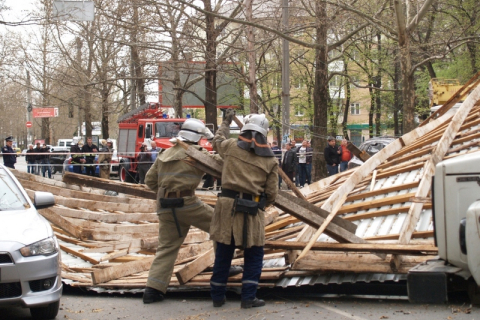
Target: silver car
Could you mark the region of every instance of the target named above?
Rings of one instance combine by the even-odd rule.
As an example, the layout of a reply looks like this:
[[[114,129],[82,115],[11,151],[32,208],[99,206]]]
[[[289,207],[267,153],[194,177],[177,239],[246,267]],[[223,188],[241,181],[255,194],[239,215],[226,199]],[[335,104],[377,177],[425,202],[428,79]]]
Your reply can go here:
[[[33,203],[19,182],[6,167],[0,164],[0,307],[7,306],[19,306],[29,308],[33,319],[54,319],[58,312],[62,289],[59,245],[50,225],[36,210],[54,205],[54,198],[51,193],[43,192],[35,192]]]

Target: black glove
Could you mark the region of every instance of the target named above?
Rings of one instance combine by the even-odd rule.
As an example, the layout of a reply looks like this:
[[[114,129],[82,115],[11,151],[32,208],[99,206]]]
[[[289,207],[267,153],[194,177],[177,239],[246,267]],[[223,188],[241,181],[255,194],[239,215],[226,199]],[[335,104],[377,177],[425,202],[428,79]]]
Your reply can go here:
[[[225,120],[223,121],[227,122],[228,125],[230,125],[233,120],[233,119],[235,116],[235,111],[232,109],[227,109],[225,112]]]

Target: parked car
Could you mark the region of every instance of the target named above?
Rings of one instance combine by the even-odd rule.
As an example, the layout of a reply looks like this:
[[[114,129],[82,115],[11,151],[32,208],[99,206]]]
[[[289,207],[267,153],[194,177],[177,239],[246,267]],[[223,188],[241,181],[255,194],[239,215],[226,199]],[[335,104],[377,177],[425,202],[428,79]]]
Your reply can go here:
[[[58,242],[48,221],[38,213],[37,209],[49,207],[54,205],[54,198],[51,193],[43,192],[35,192],[33,203],[23,187],[8,169],[2,165],[0,167],[0,223],[0,306],[18,306],[29,308],[33,319],[53,319],[57,315],[63,288],[61,279],[60,252]]]
[[[67,156],[64,152],[60,151],[52,151],[50,157],[51,170],[52,174],[54,174],[58,172],[62,174],[64,166],[65,159],[66,161]]]
[[[12,149],[16,152],[17,156],[21,155],[21,151],[22,152],[20,148],[16,147]]]
[[[362,143],[359,147],[360,150],[367,152],[371,156],[372,156],[381,150],[387,145],[394,141],[396,139],[391,136],[383,136],[379,137],[375,137],[367,140]],[[364,162],[355,156],[348,162],[348,169],[355,168],[353,167],[361,166]]]

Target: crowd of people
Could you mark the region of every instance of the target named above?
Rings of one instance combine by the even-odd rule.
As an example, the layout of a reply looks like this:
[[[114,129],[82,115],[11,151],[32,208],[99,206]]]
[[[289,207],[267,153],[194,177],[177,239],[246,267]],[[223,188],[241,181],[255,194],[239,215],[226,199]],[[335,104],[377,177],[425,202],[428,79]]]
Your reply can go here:
[[[92,137],[86,137],[87,143],[85,144],[79,137],[74,137],[70,147],[72,169],[74,173],[95,176],[96,166],[99,165],[99,174],[100,178],[109,179],[110,173],[110,164],[112,159],[113,147],[113,142],[109,139],[105,140],[105,139],[100,140],[100,148],[93,143]],[[98,153],[97,165],[95,160]]]

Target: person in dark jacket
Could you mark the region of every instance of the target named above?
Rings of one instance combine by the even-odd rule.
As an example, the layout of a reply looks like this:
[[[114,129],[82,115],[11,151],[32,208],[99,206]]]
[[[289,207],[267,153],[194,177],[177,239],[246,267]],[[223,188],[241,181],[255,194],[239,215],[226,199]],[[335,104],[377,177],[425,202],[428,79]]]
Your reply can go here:
[[[137,170],[139,177],[139,184],[145,184],[145,177],[148,171],[153,164],[152,157],[152,153],[147,150],[147,146],[144,142],[140,147],[140,151],[137,157]]]
[[[297,167],[297,157],[296,153],[294,149],[292,149],[292,143],[287,143],[286,146],[286,150],[282,163],[282,169],[292,182],[295,175],[295,171]]]
[[[86,175],[95,176],[95,174],[96,166],[94,165],[95,159],[95,155],[98,151],[99,148],[94,144],[91,137],[87,137],[87,144],[85,144],[82,148],[82,150],[85,154],[85,173]]]
[[[306,181],[309,185],[312,182],[308,174],[307,166],[310,162],[311,165],[312,157],[312,148],[308,146],[307,140],[304,140],[301,146],[296,149],[296,152],[298,156],[298,182],[297,186],[304,187]]]
[[[328,145],[327,146],[324,150],[324,155],[327,166],[328,177],[338,173],[339,164],[340,164],[341,147],[337,146],[336,142],[334,137],[329,136],[327,140],[328,141]]]
[[[5,139],[6,142],[5,145],[2,149],[3,158],[4,164],[5,166],[10,168],[15,169],[14,163],[15,165],[16,161],[16,153],[13,149],[12,147],[13,143],[13,138],[14,137],[10,136]]]
[[[42,170],[42,160],[43,158],[41,152],[42,154],[41,145],[39,141],[38,143],[37,141],[36,146],[34,149],[35,156],[35,160],[36,174],[39,176]]]
[[[40,149],[42,154],[41,157],[42,169],[42,173],[43,177],[45,177],[45,173],[48,172],[48,178],[51,178],[50,158],[50,148],[45,144],[44,143],[41,149]]]
[[[35,151],[32,144],[29,144],[28,149],[26,152],[27,171],[28,173],[35,174],[35,169],[36,155],[34,155]]]

